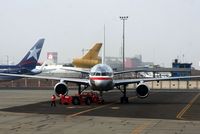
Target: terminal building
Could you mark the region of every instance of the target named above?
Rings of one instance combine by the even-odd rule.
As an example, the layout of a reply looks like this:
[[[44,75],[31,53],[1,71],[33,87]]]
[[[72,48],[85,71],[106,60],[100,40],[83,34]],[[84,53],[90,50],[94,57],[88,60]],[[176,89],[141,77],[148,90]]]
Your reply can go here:
[[[144,62],[142,61],[142,57],[141,55],[137,55],[133,57],[126,57],[125,60],[125,68],[126,70],[130,70],[135,68],[144,67],[149,67],[154,65],[154,63],[152,62]],[[118,71],[122,70],[122,57],[106,57],[105,60],[106,64],[107,64],[113,68],[113,70]]]

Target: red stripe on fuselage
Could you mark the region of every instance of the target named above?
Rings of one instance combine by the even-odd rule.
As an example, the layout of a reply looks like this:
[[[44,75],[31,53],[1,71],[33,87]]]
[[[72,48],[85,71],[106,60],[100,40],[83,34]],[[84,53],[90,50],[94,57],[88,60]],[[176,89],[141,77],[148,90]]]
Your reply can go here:
[[[90,77],[91,80],[112,80],[112,78],[108,77]]]

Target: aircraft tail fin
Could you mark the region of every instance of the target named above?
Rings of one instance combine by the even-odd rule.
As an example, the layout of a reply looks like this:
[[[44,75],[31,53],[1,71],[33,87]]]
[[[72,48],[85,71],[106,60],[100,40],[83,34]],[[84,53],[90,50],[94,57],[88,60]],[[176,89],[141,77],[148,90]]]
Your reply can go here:
[[[98,59],[98,55],[102,45],[102,43],[96,43],[82,58],[83,59]]]
[[[27,69],[33,69],[35,68],[39,58],[41,52],[42,46],[43,48],[44,39],[39,39],[41,40],[38,40],[35,44],[25,56],[18,64],[18,66],[23,67]]]

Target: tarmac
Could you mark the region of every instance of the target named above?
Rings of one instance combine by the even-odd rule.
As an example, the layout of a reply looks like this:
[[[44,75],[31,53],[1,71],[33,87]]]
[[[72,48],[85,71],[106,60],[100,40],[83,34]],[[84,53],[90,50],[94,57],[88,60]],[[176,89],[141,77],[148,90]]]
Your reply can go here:
[[[128,94],[130,101],[128,104],[120,104],[119,99],[121,96],[121,92],[117,90],[114,90],[110,92],[104,93],[105,104],[79,105],[61,105],[57,103],[56,107],[50,107],[50,98],[53,93],[53,90],[8,89],[0,89],[0,134],[49,134],[53,133],[64,134],[75,134],[79,133],[84,134],[162,134],[199,134],[200,130],[200,90],[156,90],[152,90],[149,96],[143,100],[136,97],[134,92],[129,90]],[[74,90],[69,93],[74,94]]]

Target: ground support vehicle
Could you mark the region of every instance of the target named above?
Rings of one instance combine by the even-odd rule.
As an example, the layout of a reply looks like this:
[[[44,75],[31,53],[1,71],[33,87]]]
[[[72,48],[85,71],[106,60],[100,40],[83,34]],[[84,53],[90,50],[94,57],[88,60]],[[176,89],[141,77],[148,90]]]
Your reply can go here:
[[[71,104],[72,102],[72,96],[64,95],[66,96],[63,95],[61,96],[60,97],[60,104]]]
[[[67,96],[69,95],[63,96],[61,96],[60,99],[60,104],[71,104],[71,103],[75,105],[77,105],[84,104],[89,105],[93,103],[98,103],[96,104],[101,103],[102,103],[101,99],[100,98],[96,92],[82,92],[81,94],[77,94],[73,96]]]

